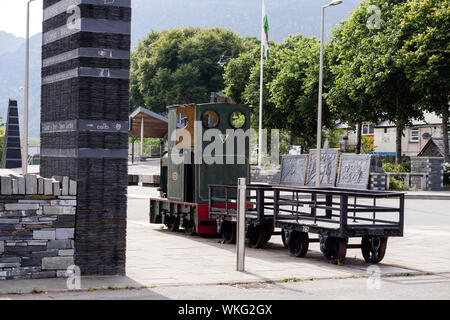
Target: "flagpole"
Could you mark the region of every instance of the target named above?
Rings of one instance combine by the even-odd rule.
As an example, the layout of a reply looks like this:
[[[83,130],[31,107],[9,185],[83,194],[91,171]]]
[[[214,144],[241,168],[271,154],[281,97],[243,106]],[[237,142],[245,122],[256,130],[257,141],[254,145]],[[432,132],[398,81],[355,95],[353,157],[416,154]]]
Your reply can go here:
[[[258,160],[258,167],[262,169],[262,164],[263,136],[263,83],[264,61],[264,39],[265,35],[263,34],[264,26],[264,0],[262,0],[262,16],[261,23],[262,21],[261,34],[261,60],[260,65],[261,63],[260,78],[260,94],[259,117],[259,139]]]

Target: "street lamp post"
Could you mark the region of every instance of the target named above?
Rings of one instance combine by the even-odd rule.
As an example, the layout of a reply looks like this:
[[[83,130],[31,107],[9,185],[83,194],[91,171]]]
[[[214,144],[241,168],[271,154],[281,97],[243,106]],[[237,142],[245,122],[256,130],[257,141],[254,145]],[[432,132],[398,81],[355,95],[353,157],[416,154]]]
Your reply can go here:
[[[336,6],[344,2],[340,0],[335,0],[326,5],[322,6],[321,23],[321,34],[320,57],[319,85],[319,93],[318,112],[317,135],[317,142],[316,177],[316,187],[320,189],[321,181],[320,169],[321,167],[321,156],[322,134],[322,115],[323,93],[323,63],[324,57],[323,59],[324,43],[324,17],[326,8],[332,6]]]
[[[226,59],[233,59],[234,57],[234,50],[231,56],[228,56],[222,55],[217,63],[222,67],[224,67],[225,66],[227,62],[226,63]]]
[[[29,93],[29,47],[30,11],[30,3],[36,0],[29,0],[27,3],[27,10],[26,33],[26,47],[25,70],[25,77],[24,100],[24,121],[23,125],[24,129],[23,136],[23,145],[22,166],[22,170],[24,175],[28,173],[28,115]]]

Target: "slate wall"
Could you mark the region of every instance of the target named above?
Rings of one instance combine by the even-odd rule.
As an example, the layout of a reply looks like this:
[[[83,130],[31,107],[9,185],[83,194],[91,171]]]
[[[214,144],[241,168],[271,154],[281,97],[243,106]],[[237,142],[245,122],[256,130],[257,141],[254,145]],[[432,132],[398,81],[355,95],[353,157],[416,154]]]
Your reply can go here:
[[[414,173],[426,173],[428,176],[427,183],[427,187],[426,185],[428,191],[442,191],[444,188],[444,174],[443,167],[444,159],[439,157],[411,157],[411,171]],[[413,183],[417,183],[416,178]]]
[[[76,194],[76,183],[66,178],[45,179],[32,175],[12,177],[1,177],[0,194],[0,280],[52,278],[71,276],[68,267],[74,265],[75,248],[74,244],[75,224],[75,217],[77,201]]]

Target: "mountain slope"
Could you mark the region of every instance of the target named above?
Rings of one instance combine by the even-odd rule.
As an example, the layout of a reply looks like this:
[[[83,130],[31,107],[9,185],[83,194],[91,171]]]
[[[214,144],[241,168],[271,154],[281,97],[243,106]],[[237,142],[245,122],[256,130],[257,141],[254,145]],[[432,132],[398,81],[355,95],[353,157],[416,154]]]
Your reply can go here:
[[[9,98],[18,100],[19,110],[21,118],[23,114],[23,93],[25,70],[24,64],[25,62],[25,42],[13,52],[0,54],[0,116],[6,121],[8,101]],[[30,39],[30,91],[29,89],[30,99],[29,108],[30,114],[29,118],[30,126],[30,137],[39,137],[40,123],[40,87],[41,81],[40,77],[42,36],[39,34]],[[22,126],[22,122],[19,124]]]
[[[133,0],[133,48],[137,43],[137,39],[143,38],[147,32],[153,29],[158,30],[177,27],[197,26],[204,27],[216,26],[230,28],[245,36],[260,36],[261,20],[261,2],[256,0],[192,0],[188,1],[182,0]],[[307,36],[319,36],[320,32],[321,5],[328,3],[328,0],[265,0],[269,18],[271,39],[278,42],[290,34],[302,33]],[[328,35],[333,26],[343,19],[349,16],[349,12],[358,6],[361,0],[346,0],[339,6],[327,9],[326,14],[326,29]]]
[[[0,55],[4,54],[5,53],[12,53],[16,51],[19,47],[25,43],[25,39],[23,38],[19,38],[9,33],[3,32],[5,31],[0,31]]]

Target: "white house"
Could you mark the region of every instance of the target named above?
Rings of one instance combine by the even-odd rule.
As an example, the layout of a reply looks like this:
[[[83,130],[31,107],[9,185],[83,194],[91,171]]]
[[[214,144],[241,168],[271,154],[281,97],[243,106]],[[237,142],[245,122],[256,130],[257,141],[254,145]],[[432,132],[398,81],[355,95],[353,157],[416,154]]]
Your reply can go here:
[[[411,156],[417,156],[429,141],[432,138],[442,138],[442,118],[434,113],[426,113],[424,116],[424,120],[417,121],[413,121],[412,126],[405,129],[402,139],[402,155]],[[391,155],[395,156],[396,152],[396,138],[397,134],[395,124],[391,123],[388,121],[384,121],[375,126],[374,133],[375,154],[384,155]],[[450,136],[450,132],[446,133]]]

